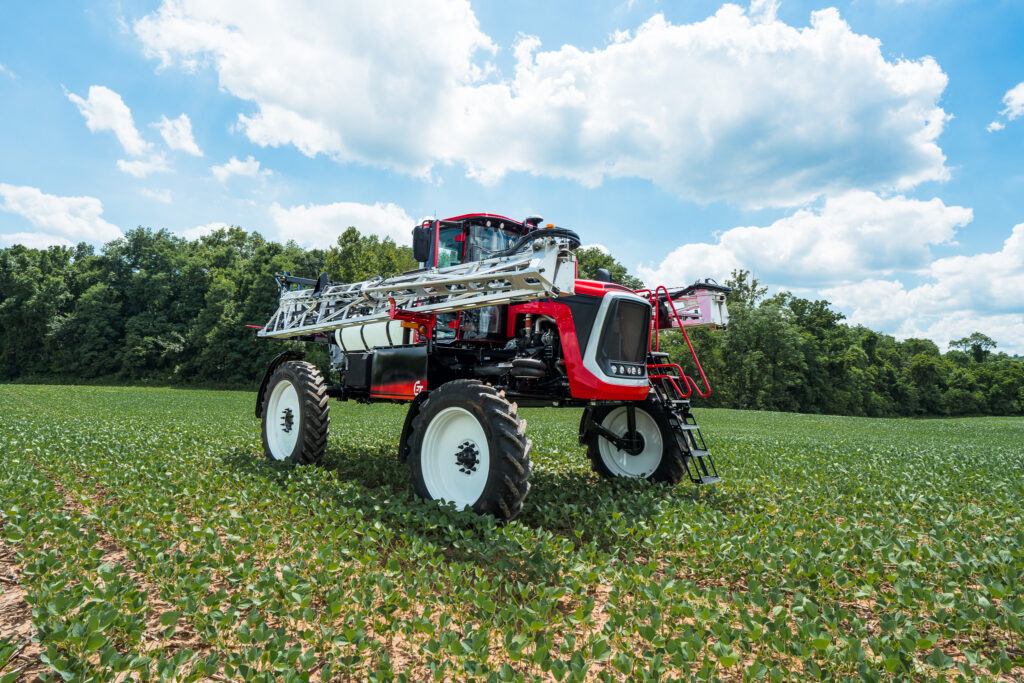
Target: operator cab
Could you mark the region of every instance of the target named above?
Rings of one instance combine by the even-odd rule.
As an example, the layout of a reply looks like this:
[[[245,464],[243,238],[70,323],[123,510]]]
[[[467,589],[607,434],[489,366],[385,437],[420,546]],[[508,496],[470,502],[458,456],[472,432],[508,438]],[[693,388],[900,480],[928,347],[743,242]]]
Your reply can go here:
[[[425,268],[442,268],[486,259],[510,247],[523,235],[537,228],[542,219],[533,215],[521,222],[494,214],[478,213],[463,215],[442,220],[426,219],[414,229],[413,240],[414,257]]]

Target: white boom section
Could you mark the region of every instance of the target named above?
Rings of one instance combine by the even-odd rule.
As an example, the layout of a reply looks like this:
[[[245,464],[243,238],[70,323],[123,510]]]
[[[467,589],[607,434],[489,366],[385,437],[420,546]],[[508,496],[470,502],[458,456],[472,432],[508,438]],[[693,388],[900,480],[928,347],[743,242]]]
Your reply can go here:
[[[573,294],[575,281],[575,256],[566,239],[542,236],[514,255],[349,284],[330,284],[314,295],[313,288],[281,292],[279,307],[258,336],[284,338],[330,331],[392,319],[389,300],[393,298],[397,311],[430,314],[446,313],[488,306]]]

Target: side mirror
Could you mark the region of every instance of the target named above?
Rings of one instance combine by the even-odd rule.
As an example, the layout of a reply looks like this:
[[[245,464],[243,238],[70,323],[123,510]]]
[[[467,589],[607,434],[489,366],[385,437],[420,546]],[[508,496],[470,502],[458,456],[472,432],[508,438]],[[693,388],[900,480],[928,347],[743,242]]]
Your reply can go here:
[[[434,223],[428,223],[416,226],[413,230],[412,246],[414,259],[419,262],[424,264],[428,262],[432,254],[432,245],[434,229]]]
[[[606,282],[614,282],[609,270],[605,268],[598,268],[595,276],[597,281]]]

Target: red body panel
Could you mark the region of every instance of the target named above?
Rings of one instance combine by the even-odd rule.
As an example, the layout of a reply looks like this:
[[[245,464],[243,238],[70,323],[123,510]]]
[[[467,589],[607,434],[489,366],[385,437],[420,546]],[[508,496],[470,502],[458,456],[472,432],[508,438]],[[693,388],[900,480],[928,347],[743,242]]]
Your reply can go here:
[[[572,398],[603,400],[644,400],[650,391],[647,385],[636,387],[621,386],[604,382],[589,371],[584,365],[573,318],[568,304],[551,301],[535,301],[511,306],[509,312],[509,330],[514,329],[514,320],[516,315],[526,313],[549,316],[555,320],[559,332]]]
[[[412,400],[421,391],[425,388],[426,384],[425,380],[412,380],[387,384],[375,385],[371,388],[370,397],[377,398],[397,400]]]
[[[602,297],[609,291],[623,291],[633,293],[633,290],[621,285],[614,283],[598,281],[575,279],[575,294],[580,295]]]
[[[447,221],[456,221],[474,218],[490,218],[508,222],[521,227],[521,222],[498,214],[482,213],[468,213],[443,220]]]

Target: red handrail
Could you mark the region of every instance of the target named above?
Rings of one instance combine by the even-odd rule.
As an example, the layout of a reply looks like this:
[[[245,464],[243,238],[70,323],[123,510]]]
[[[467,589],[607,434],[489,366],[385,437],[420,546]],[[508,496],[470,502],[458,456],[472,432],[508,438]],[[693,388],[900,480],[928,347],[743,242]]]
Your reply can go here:
[[[680,399],[686,399],[691,395],[692,391],[691,386],[684,381],[684,386],[687,388],[685,394],[675,381],[675,379],[682,379],[686,377],[685,373],[678,364],[669,363],[667,364],[648,364],[648,379],[658,379],[667,380],[671,385]],[[650,370],[654,368],[662,368],[673,368],[679,373],[676,375],[672,375],[665,373],[659,373],[651,374]]]
[[[655,353],[660,347],[658,329],[660,311],[657,298],[658,292],[664,292],[666,301],[687,344],[706,390],[701,391],[694,380],[690,377],[677,365],[681,377],[689,389],[684,396],[675,384],[674,379],[669,378],[683,399],[690,396],[691,390],[704,399],[710,395],[710,386],[693,346],[665,286],[660,284],[653,291],[649,289],[635,290],[638,295],[646,295],[653,309],[651,336],[649,343],[653,342]]]

